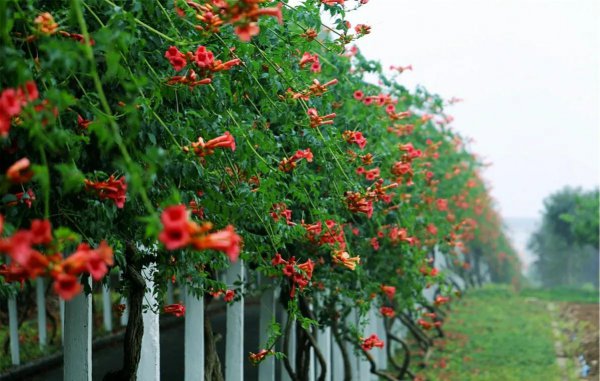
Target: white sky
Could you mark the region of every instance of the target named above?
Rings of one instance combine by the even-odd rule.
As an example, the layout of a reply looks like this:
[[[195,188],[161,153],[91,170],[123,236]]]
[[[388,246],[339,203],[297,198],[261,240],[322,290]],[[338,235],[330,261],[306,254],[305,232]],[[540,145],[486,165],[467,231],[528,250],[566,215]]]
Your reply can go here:
[[[457,96],[466,100],[447,109],[455,118],[454,126],[461,133],[474,139],[474,150],[492,164],[483,174],[493,187],[492,193],[505,217],[536,217],[541,209],[543,198],[567,184],[591,188],[599,184],[600,70],[600,7],[598,1],[580,0],[548,1],[536,0],[437,1],[431,0],[370,0],[367,5],[347,15],[353,26],[360,22],[372,26],[371,34],[358,41],[357,45],[368,58],[380,60],[385,67],[412,64],[415,71],[402,74],[399,81],[411,89],[418,84],[447,98]]]

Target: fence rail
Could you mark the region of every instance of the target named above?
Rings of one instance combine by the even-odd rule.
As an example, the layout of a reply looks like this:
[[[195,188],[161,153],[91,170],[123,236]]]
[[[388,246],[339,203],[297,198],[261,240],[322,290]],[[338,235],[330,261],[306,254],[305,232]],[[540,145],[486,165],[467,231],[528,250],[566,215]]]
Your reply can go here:
[[[259,325],[259,344],[266,344],[270,324],[278,317],[280,325],[284,328],[288,317],[285,309],[276,304],[279,290],[273,287],[263,287],[264,291],[260,296],[260,315],[258,321],[245,321],[243,291],[240,287],[245,277],[245,269],[241,261],[229,267],[224,277],[229,289],[238,288],[238,302],[228,303],[226,314],[226,354],[224,360],[225,381],[244,381],[244,328],[246,324]],[[70,301],[60,303],[61,330],[64,356],[64,380],[92,380],[92,296],[82,293]],[[184,381],[204,381],[205,334],[204,327],[204,301],[181,288],[180,293],[186,305],[184,344]],[[160,332],[158,312],[149,307],[143,314],[144,328],[141,358],[137,374],[140,381],[160,381]],[[330,327],[320,327],[315,330],[318,347],[327,367],[325,381],[342,379],[344,371],[341,351],[332,334]],[[20,365],[17,299],[13,296],[8,299],[10,350],[13,365]],[[42,349],[47,345],[45,285],[43,279],[38,279],[35,285],[39,345]],[[378,380],[371,372],[371,365],[364,356],[349,346],[345,349],[351,356],[354,380]],[[259,364],[258,377],[259,381],[291,380],[283,365],[277,366],[273,356]],[[110,284],[100,287],[103,326],[106,332],[113,332],[113,304]],[[365,332],[374,333],[381,337],[386,337],[384,321],[376,309],[369,311]],[[145,304],[152,306],[156,304],[153,288],[153,268],[147,268],[142,272],[146,282]],[[387,350],[375,350],[372,354],[378,369],[386,369],[388,364]],[[310,354],[310,380],[316,380],[321,372],[321,366],[313,350]],[[287,350],[282,348],[290,358],[294,358],[296,349],[296,330],[292,327]],[[348,318],[348,323],[359,326],[359,315],[354,309]],[[448,273],[453,282],[463,288],[465,284],[461,277]],[[166,296],[167,303],[173,302],[175,288],[171,285]],[[424,295],[430,302],[434,300],[435,293],[433,289],[426,289]],[[119,320],[121,326],[127,325],[127,308]],[[261,286],[270,286],[269,281],[261,278]],[[405,336],[407,331],[395,332],[400,336]],[[121,299],[120,303],[126,304],[126,300]],[[294,371],[295,364],[291,361]]]

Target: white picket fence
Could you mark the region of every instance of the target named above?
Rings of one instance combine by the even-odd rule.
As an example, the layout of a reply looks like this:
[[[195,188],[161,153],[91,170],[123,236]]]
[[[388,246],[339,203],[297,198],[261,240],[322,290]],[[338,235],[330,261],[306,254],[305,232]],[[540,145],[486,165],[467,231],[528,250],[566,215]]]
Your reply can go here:
[[[61,302],[61,321],[63,329],[64,380],[92,380],[92,297],[83,293],[68,302]],[[184,381],[204,381],[204,302],[182,289],[186,307],[184,342]],[[244,300],[228,304],[226,312],[226,355],[224,361],[225,381],[244,381],[244,360],[248,354],[244,352],[244,325],[257,323],[244,321]],[[143,315],[144,331],[140,364],[138,368],[138,379],[145,381],[160,381],[160,341],[159,315],[149,309]],[[328,368],[326,381],[338,380],[343,378],[343,364],[340,350],[328,327],[318,329],[316,338]],[[264,344],[267,340],[268,326],[278,314],[284,327],[287,318],[285,311],[276,312],[276,290],[269,288],[260,296],[259,343]],[[11,360],[14,365],[20,364],[16,298],[12,297],[8,301]],[[369,362],[348,345],[347,351],[351,356],[354,381],[378,380],[376,376],[371,374]],[[276,374],[275,358],[271,357],[258,366],[259,381],[290,380],[284,367],[279,365],[280,374]],[[105,330],[109,332],[113,330],[111,293],[109,287],[102,287],[102,300],[103,322]],[[381,338],[386,338],[382,318],[374,308],[370,312],[367,325],[364,330],[365,336],[375,333]],[[244,267],[241,261],[230,267],[223,278],[230,289],[234,283],[244,279]],[[39,347],[44,348],[47,343],[45,308],[37,308]],[[147,268],[142,272],[147,284],[146,303],[155,304],[152,277],[153,268]],[[387,358],[385,349],[374,348],[371,352],[376,361],[378,369],[387,369]],[[45,281],[39,278],[36,282],[36,300],[38,306],[45,306]],[[311,381],[316,380],[320,373],[320,367],[314,353],[311,353]],[[295,330],[291,329],[289,358],[295,357]],[[347,319],[348,324],[358,325],[358,314],[354,311]],[[166,303],[173,303],[173,287],[169,283]],[[424,295],[429,301],[433,301],[433,289],[426,289]],[[120,318],[120,326],[127,325],[127,313]],[[463,287],[461,278],[450,274]],[[437,266],[446,267],[442,260]]]

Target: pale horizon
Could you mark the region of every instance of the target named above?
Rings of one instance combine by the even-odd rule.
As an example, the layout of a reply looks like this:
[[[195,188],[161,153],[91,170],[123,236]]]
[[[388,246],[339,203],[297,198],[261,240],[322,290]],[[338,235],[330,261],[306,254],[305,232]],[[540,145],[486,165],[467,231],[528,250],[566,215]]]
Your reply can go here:
[[[567,185],[588,190],[598,186],[600,169],[598,151],[600,118],[598,108],[600,101],[599,15],[600,8],[597,1],[565,1],[515,0],[480,2],[461,0],[451,2],[428,0],[371,0],[368,4],[347,15],[352,24],[364,23],[373,26],[371,33],[358,41],[357,45],[367,58],[381,61],[383,67],[412,65],[415,70],[403,72],[398,81],[409,88],[421,85],[447,99],[460,97],[465,101],[451,106],[446,111],[456,118],[452,126],[463,135],[474,139],[473,150],[492,166],[484,169],[483,176],[491,185],[491,191],[503,217],[539,218],[543,199]]]

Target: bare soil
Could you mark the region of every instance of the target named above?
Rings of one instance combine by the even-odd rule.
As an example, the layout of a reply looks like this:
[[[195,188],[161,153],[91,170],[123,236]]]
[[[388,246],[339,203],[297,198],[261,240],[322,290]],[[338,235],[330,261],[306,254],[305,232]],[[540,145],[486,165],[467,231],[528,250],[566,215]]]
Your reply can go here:
[[[600,342],[599,331],[600,333],[599,322],[599,304],[564,303],[561,313],[562,317],[567,321],[576,323],[576,329],[570,333],[575,335],[575,339],[579,344],[575,354],[576,356],[583,355],[587,363],[591,367],[590,376],[584,379],[591,380],[597,380],[599,373],[599,363],[600,355],[599,350]]]

